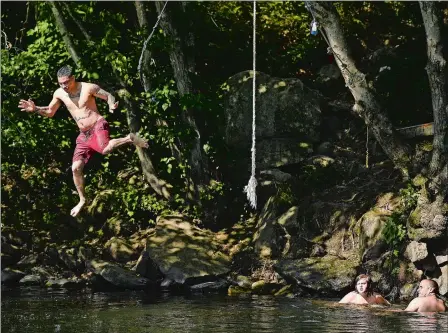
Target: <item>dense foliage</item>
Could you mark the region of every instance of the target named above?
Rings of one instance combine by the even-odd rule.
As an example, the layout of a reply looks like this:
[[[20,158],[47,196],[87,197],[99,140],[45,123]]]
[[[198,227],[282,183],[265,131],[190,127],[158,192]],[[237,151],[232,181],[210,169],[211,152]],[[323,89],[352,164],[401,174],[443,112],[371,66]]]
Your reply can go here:
[[[173,185],[173,201],[168,202],[155,195],[141,174],[139,160],[133,149],[122,149],[109,156],[95,156],[86,169],[87,192],[92,201],[83,219],[84,229],[92,233],[103,232],[105,221],[124,220],[123,228],[131,231],[151,224],[160,213],[166,211],[181,211],[214,227],[237,218],[244,210],[243,184],[231,184],[226,181],[226,160],[228,152],[223,141],[223,111],[219,103],[219,87],[229,76],[252,67],[252,3],[220,1],[188,2],[188,15],[176,17],[178,26],[189,27],[194,37],[194,55],[196,70],[192,78],[193,94],[179,98],[168,56],[170,39],[161,28],[157,28],[148,46],[153,60],[151,67],[151,92],[145,92],[141,84],[137,67],[146,34],[138,23],[134,2],[90,2],[60,2],[59,7],[66,19],[69,35],[81,59],[79,66],[75,66],[78,79],[97,83],[106,90],[116,93],[124,83],[129,89],[141,118],[141,132],[150,142],[150,154],[160,177]],[[2,1],[2,97],[2,219],[4,226],[22,229],[52,230],[68,221],[70,208],[77,203],[70,166],[77,130],[63,106],[52,119],[19,112],[17,106],[20,98],[31,98],[39,105],[47,105],[57,86],[55,72],[64,64],[74,64],[59,31],[49,2],[22,2]],[[337,5],[350,43],[358,59],[367,59],[371,53],[386,45],[398,47],[394,64],[401,75],[391,77],[378,85],[377,89],[394,123],[404,125],[431,120],[430,95],[424,72],[426,58],[425,37],[417,2],[342,2]],[[299,77],[312,86],[320,67],[329,63],[325,41],[319,34],[316,38],[308,33],[312,17],[302,2],[292,1],[281,2],[267,1],[258,3],[257,50],[258,70],[279,77]],[[201,186],[201,205],[191,204],[186,198],[185,181],[189,167],[187,159],[177,160],[171,154],[170,145],[178,141],[186,143],[181,148],[187,157],[193,131],[181,120],[180,114],[187,108],[193,108],[195,120],[201,133],[203,151],[207,159],[211,182]],[[130,111],[124,107],[114,114],[108,114],[105,103],[98,102],[101,112],[111,124],[113,138],[128,134],[126,113]],[[152,2],[145,2],[150,29],[158,18]],[[377,69],[369,68],[366,61],[365,70],[372,73]],[[156,126],[161,120],[167,126]]]

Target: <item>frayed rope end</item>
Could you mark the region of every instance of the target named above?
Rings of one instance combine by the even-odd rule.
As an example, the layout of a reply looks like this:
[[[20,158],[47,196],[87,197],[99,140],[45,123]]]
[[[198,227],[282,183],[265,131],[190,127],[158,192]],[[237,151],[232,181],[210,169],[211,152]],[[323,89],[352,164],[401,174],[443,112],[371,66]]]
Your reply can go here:
[[[255,209],[256,209],[257,201],[256,191],[257,181],[255,177],[256,176],[251,176],[250,181],[249,179],[248,185],[245,186],[244,191],[245,192],[247,193],[247,197],[251,206]]]

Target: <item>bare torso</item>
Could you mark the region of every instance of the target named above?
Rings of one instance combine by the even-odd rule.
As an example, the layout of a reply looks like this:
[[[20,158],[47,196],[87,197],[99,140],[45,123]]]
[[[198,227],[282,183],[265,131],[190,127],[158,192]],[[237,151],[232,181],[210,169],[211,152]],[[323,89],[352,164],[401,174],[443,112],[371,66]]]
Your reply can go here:
[[[442,312],[446,311],[446,309],[443,301],[439,299],[435,296],[429,296],[425,297],[419,297],[414,300],[417,310],[415,311],[422,312]]]
[[[368,304],[382,304],[387,305],[387,301],[380,295],[375,293],[371,295],[367,296],[368,295],[364,296],[355,292],[351,292],[345,296],[340,302],[342,303],[359,304],[357,305]]]
[[[76,93],[71,96],[66,92],[60,88],[56,91],[55,97],[61,100],[66,106],[81,131],[85,131],[93,127],[97,120],[102,117],[98,112],[96,103],[95,98],[92,92],[92,84],[87,83],[83,82],[78,82],[78,88],[77,92],[81,91],[78,98]]]

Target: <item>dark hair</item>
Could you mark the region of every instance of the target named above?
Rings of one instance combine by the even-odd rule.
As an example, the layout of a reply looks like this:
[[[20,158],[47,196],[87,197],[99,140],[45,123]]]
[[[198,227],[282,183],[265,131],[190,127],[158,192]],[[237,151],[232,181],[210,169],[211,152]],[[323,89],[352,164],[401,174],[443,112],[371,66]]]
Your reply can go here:
[[[65,76],[69,77],[73,75],[72,72],[72,67],[67,65],[65,65],[59,69],[57,73],[57,77],[65,77]]]
[[[426,279],[429,283],[431,288],[432,288],[435,290],[433,291],[435,295],[439,295],[439,287],[437,282],[431,279]]]
[[[367,285],[366,291],[367,295],[372,295],[373,293],[373,288],[372,281],[370,276],[365,274],[361,274],[357,276],[355,280],[355,292],[358,293],[357,288],[356,290],[356,285],[358,281],[362,279],[366,279]]]

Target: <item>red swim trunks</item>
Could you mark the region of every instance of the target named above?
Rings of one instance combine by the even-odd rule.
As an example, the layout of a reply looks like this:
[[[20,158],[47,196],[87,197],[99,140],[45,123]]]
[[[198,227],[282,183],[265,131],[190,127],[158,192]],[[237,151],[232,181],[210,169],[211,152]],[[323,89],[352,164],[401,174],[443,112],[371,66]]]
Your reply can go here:
[[[99,118],[93,127],[86,131],[81,131],[76,140],[76,145],[73,156],[73,162],[78,160],[82,160],[86,164],[95,151],[101,153],[103,153],[104,148],[106,147],[110,140],[109,133],[109,125],[104,118]]]

